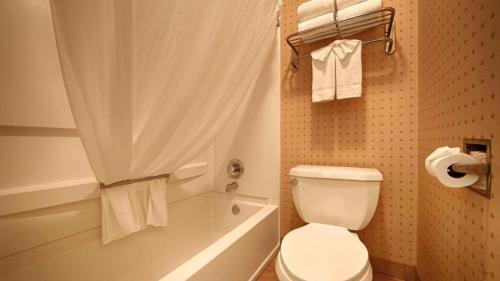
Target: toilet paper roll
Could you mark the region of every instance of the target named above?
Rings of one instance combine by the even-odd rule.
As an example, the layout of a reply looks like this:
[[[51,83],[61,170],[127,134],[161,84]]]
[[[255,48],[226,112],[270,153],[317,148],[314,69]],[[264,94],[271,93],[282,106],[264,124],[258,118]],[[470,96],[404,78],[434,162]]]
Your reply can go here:
[[[444,185],[448,187],[455,188],[459,188],[471,185],[479,179],[479,175],[471,174],[459,174],[453,175],[453,173],[449,173],[449,167],[455,164],[475,164],[479,162],[473,156],[463,153],[458,154],[445,156],[434,160],[431,165],[432,174]]]
[[[456,147],[453,148],[446,146],[442,147],[440,147],[436,149],[426,158],[425,163],[425,167],[427,171],[430,175],[435,176],[432,171],[431,166],[432,162],[437,159],[445,156],[459,154],[460,152],[460,148]]]

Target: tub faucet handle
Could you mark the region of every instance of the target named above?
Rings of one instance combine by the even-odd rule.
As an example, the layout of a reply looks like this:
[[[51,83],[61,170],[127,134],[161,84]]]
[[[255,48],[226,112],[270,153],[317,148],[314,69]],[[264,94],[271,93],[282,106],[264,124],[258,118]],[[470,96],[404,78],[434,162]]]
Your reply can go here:
[[[233,179],[237,179],[241,177],[242,176],[244,171],[244,167],[242,161],[241,161],[237,159],[232,159],[228,164],[227,169],[229,177]]]
[[[239,186],[238,182],[233,182],[226,185],[226,192],[229,192],[233,190],[236,190]]]

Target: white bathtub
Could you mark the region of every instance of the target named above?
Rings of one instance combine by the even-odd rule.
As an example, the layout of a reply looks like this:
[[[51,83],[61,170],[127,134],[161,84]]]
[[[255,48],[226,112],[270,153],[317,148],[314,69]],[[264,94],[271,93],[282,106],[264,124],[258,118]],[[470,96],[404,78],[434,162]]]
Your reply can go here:
[[[40,258],[15,269],[0,277],[1,280],[48,280],[52,281],[65,280],[112,280],[141,281],[158,280],[165,281],[198,280],[215,281],[228,280],[233,281],[254,280],[279,246],[279,222],[278,207],[264,199],[214,192],[210,192],[192,198],[169,204],[169,226],[165,228],[151,228],[112,243],[103,247],[96,238],[47,257]],[[232,208],[236,204],[240,210],[239,214],[233,214]]]
[[[210,228],[212,237],[207,241],[210,245],[161,279],[161,281],[194,280],[212,280],[216,281],[225,280],[254,280],[272,256],[279,246],[279,219],[278,206],[271,204],[266,204],[266,200],[240,196],[234,196],[218,193],[211,193],[200,198],[194,199],[193,202],[208,202],[209,207],[193,208],[199,210],[209,210]],[[234,215],[232,209],[235,205],[239,207],[239,214]]]

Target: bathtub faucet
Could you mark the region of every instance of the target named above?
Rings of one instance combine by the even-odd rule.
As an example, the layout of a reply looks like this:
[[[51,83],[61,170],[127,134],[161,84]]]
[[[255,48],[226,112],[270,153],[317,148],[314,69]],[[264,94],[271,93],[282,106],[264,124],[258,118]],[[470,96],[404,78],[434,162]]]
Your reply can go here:
[[[233,190],[236,190],[239,186],[238,182],[233,182],[226,185],[226,192],[229,192]]]

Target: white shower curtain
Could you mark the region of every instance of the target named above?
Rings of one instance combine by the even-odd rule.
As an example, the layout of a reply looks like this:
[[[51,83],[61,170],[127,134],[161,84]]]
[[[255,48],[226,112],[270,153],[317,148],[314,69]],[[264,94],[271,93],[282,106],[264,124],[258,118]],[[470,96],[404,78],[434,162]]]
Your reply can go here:
[[[276,17],[279,0],[51,0],[51,5],[58,49],[62,71],[72,111],[91,165],[99,181],[106,184],[131,179],[172,172],[206,149],[214,136],[231,116],[239,104],[249,92],[268,55],[276,35]]]

